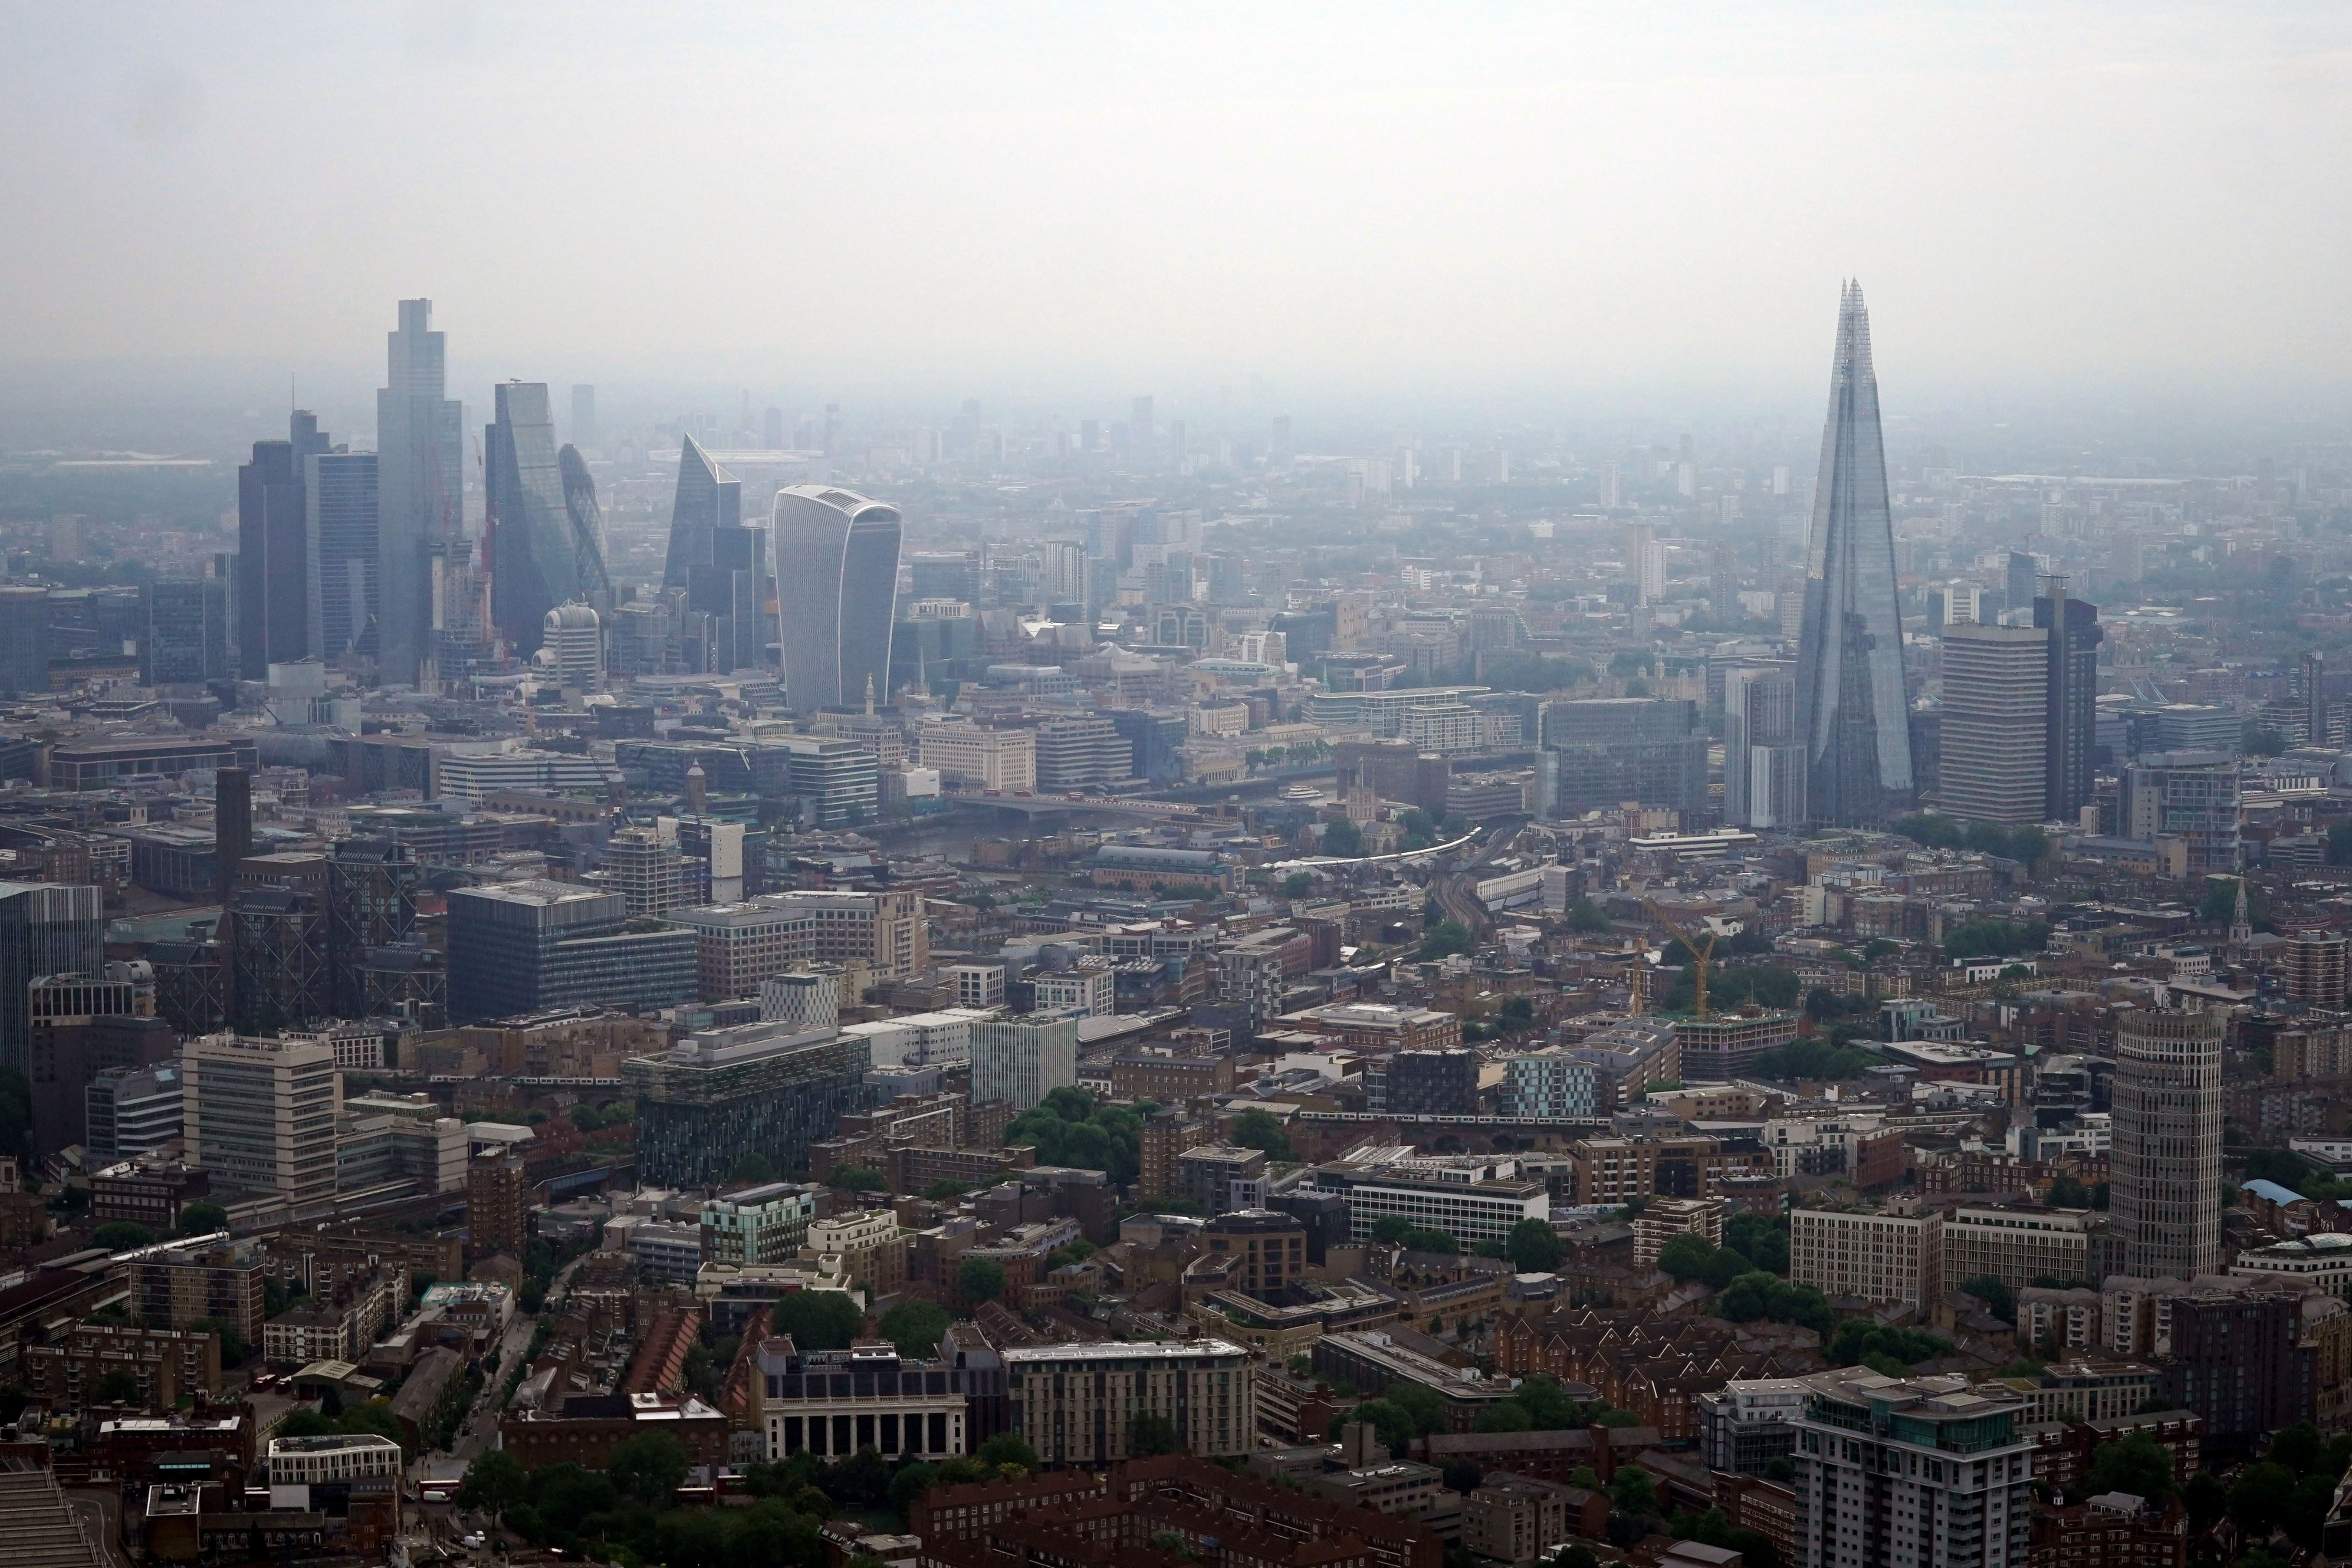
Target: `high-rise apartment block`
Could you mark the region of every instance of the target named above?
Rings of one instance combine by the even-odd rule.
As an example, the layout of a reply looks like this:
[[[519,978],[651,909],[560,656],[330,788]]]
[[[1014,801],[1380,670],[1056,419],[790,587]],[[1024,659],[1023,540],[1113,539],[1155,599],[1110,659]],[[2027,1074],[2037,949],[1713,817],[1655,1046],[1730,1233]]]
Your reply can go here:
[[[469,1250],[477,1257],[502,1254],[520,1258],[530,1241],[528,1224],[531,1195],[527,1163],[520,1152],[508,1147],[475,1153],[467,1163],[466,1176]]]
[[[2195,879],[2214,873],[2235,874],[2242,864],[2240,825],[2240,765],[2233,754],[2219,751],[2179,751],[2145,753],[2122,768],[2119,812],[2124,837],[2173,850],[2175,874]]]
[[[2073,822],[2094,794],[2098,647],[2105,638],[2096,606],[2067,595],[2063,577],[2046,577],[2033,605],[2034,626],[2048,634],[2048,674],[2045,707],[2046,819]]]
[[[2284,989],[2290,999],[2329,1010],[2341,1010],[2347,995],[2347,938],[2341,931],[2306,931],[2298,932],[2276,950]]]
[[[1807,761],[1797,725],[1796,684],[1792,669],[1780,664],[1734,667],[1725,674],[1724,818],[1729,825],[1756,827],[1796,827],[1805,823]]]
[[[2013,1568],[2026,1561],[2032,1531],[2033,1439],[2022,1430],[2032,1409],[2023,1398],[1994,1384],[1971,1384],[1960,1374],[1896,1380],[1858,1366],[1809,1376],[1804,1404],[1792,1420],[1796,1468],[1792,1568]]]
[[[2223,1110],[2222,1049],[2228,1017],[2220,1010],[2147,1008],[2123,1012],[2118,1022],[2112,1093],[2111,1219],[2124,1247],[2124,1272],[2136,1276],[2191,1278],[2221,1271],[2221,1201]]]
[[[1889,499],[1867,313],[1858,284],[1847,283],[1842,299],[1831,395],[1809,542],[1798,670],[1798,721],[1809,757],[1808,805],[1814,821],[1830,826],[1867,826],[1910,803],[1913,783]]]

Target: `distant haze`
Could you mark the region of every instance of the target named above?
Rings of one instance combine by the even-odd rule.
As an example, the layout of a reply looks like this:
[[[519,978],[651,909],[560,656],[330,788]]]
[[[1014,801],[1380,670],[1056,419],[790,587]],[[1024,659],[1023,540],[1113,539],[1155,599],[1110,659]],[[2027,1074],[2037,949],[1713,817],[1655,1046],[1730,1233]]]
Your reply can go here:
[[[378,374],[395,298],[430,295],[456,360],[488,376],[604,380],[628,373],[1088,394],[1241,384],[1253,374],[1367,395],[1481,398],[1517,391],[1595,406],[1623,391],[1817,400],[1825,388],[1839,279],[1864,281],[1891,406],[1935,395],[2334,399],[2352,362],[2352,26],[2342,5],[1580,7],[1218,5],[687,7],[16,5],[0,23],[0,353],[14,362],[191,356]]]

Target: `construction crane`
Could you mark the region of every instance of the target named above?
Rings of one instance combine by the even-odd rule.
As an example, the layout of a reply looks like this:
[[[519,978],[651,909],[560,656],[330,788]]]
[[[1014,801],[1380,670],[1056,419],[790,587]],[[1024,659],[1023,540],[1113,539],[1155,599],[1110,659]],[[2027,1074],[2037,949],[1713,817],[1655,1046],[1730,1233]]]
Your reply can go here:
[[[1704,950],[1653,900],[1645,896],[1640,900],[1653,917],[1674,935],[1693,956],[1695,964],[1695,1014],[1701,1018],[1708,1016],[1707,980],[1712,953],[1720,933],[1709,929]]]

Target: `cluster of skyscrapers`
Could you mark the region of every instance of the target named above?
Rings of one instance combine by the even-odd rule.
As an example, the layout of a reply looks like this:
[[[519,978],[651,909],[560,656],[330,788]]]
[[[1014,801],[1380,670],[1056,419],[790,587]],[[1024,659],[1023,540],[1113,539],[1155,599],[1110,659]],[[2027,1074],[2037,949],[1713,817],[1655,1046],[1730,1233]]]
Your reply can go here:
[[[527,659],[541,647],[550,613],[567,604],[609,608],[610,589],[594,484],[575,448],[556,446],[546,384],[516,381],[496,388],[494,416],[485,431],[485,522],[478,540],[467,531],[463,500],[462,403],[446,395],[445,334],[430,329],[430,300],[401,300],[397,328],[388,334],[386,385],[378,392],[376,451],[357,453],[333,442],[307,410],[293,412],[287,440],[258,441],[239,474],[239,548],[234,574],[235,603],[222,617],[237,627],[234,669],[179,657],[168,673],[183,679],[268,679],[269,667],[306,660],[365,663],[383,684],[432,687],[509,652]],[[173,616],[208,626],[215,596],[200,592],[171,596]]]

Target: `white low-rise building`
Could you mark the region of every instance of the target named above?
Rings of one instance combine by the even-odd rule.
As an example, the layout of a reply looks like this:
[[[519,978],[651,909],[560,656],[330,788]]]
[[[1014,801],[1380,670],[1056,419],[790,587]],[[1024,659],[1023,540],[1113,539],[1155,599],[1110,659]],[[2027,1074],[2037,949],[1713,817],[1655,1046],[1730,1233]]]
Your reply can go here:
[[[269,1439],[266,1458],[268,1481],[271,1486],[326,1484],[374,1477],[398,1477],[403,1471],[401,1445],[376,1434],[332,1434]]]

